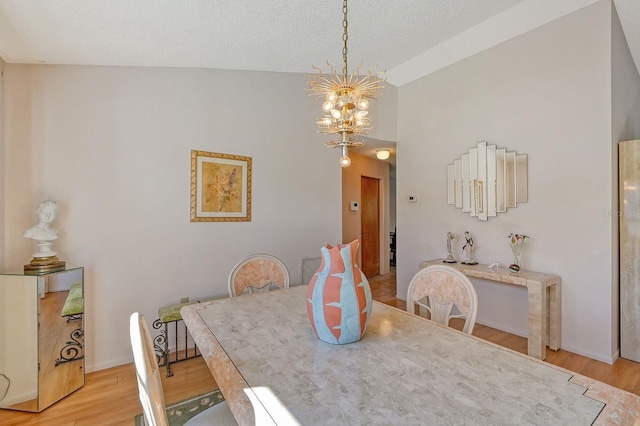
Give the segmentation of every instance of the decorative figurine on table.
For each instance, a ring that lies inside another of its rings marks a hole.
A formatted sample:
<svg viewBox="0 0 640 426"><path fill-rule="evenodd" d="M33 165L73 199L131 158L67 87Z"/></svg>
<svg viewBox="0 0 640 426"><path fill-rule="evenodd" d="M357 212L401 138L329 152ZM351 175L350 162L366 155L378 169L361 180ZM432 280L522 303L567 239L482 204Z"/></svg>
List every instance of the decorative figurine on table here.
<svg viewBox="0 0 640 426"><path fill-rule="evenodd" d="M475 244L473 238L469 232L470 231L465 231L464 235L465 243L462 249L466 260L460 263L468 265L475 265L479 263L473 259L473 252Z"/></svg>
<svg viewBox="0 0 640 426"><path fill-rule="evenodd" d="M529 237L521 234L512 233L507 236L513 255L513 263L508 266L509 270L514 273L518 273L521 269L521 253L526 241Z"/></svg>
<svg viewBox="0 0 640 426"><path fill-rule="evenodd" d="M24 273L31 275L38 275L46 273L64 270L66 265L64 261L59 260L56 252L51 250L52 241L58 239L58 231L51 226L59 211L59 208L56 202L52 200L48 200L41 203L36 210L36 215L38 219L38 223L24 232L23 236L35 240L38 250L34 255L29 265L24 265Z"/></svg>
<svg viewBox="0 0 640 426"><path fill-rule="evenodd" d="M452 248L453 240L455 239L455 235L451 232L447 232L447 258L442 262L447 263L457 263L457 262L453 256L452 252Z"/></svg>

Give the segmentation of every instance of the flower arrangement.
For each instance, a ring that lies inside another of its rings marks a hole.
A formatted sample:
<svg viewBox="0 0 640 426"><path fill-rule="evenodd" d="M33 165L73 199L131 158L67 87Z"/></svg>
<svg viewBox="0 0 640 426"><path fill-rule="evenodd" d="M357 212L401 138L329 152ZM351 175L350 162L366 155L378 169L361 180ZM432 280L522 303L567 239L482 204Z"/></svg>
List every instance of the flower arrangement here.
<svg viewBox="0 0 640 426"><path fill-rule="evenodd" d="M521 253L526 241L529 237L525 235L515 233L511 233L507 236L514 258L513 263L509 265L509 270L516 273L520 271L520 263Z"/></svg>

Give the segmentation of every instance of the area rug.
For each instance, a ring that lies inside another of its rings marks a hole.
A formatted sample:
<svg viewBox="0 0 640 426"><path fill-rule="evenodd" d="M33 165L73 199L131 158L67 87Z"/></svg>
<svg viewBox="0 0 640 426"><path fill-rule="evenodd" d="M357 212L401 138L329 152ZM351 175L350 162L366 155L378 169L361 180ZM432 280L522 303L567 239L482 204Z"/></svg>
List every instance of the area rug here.
<svg viewBox="0 0 640 426"><path fill-rule="evenodd" d="M205 410L225 400L220 390L216 390L189 399L184 401L173 404L167 407L167 414L170 426L181 426L193 417ZM140 414L135 417L135 426L148 426L142 414Z"/></svg>

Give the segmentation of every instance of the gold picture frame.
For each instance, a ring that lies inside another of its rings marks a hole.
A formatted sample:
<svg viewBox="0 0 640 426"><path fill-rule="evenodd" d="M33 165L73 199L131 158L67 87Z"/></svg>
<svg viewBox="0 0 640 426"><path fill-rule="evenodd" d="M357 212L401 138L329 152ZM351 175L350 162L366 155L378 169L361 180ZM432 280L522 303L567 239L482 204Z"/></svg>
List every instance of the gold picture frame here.
<svg viewBox="0 0 640 426"><path fill-rule="evenodd" d="M190 212L191 222L230 222L251 221L251 193L252 161L251 157L201 151L191 150Z"/></svg>

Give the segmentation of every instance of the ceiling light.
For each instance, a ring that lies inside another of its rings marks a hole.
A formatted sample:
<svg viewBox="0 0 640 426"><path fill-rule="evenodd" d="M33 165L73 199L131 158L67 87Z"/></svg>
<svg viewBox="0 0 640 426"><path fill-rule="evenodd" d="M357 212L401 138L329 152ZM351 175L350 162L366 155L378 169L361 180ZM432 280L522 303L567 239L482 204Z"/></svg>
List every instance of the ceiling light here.
<svg viewBox="0 0 640 426"><path fill-rule="evenodd" d="M377 150L376 153L376 157L381 160L385 160L389 158L390 156L390 151L388 150Z"/></svg>
<svg viewBox="0 0 640 426"><path fill-rule="evenodd" d="M349 75L347 63L348 14L347 0L343 0L343 65L341 75L328 63L330 70L329 74L323 74L320 68L313 66L315 73L311 74L307 73L308 78L307 82L309 94L323 100L322 110L325 114L317 121L319 133L329 135L337 135L337 140L332 140L325 143L327 147L334 148L341 147L342 155L339 162L342 167L347 167L352 163L347 154L350 147L359 148L366 143L356 139L357 135L366 135L372 127L372 120L368 113L369 99L375 99L379 96L386 85L386 79L383 72L376 72L377 66L370 68L364 76L360 75L360 64Z"/></svg>

